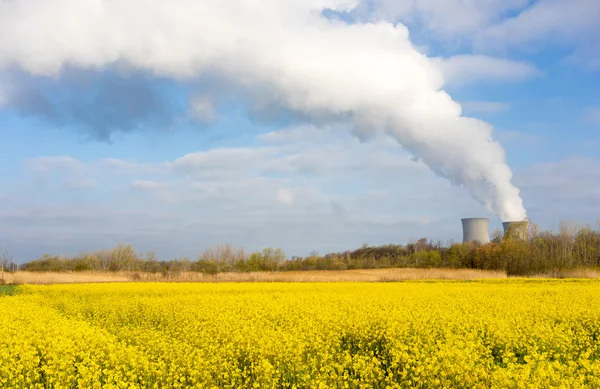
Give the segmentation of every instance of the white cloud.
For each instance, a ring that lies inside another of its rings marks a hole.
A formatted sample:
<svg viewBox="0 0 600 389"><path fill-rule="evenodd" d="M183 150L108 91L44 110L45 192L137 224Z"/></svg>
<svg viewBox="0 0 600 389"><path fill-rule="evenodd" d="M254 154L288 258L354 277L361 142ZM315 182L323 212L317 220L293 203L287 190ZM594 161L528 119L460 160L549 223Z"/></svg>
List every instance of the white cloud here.
<svg viewBox="0 0 600 389"><path fill-rule="evenodd" d="M281 188L277 190L276 194L276 198L279 203L288 205L293 203L294 199L294 196L293 191L287 188Z"/></svg>
<svg viewBox="0 0 600 389"><path fill-rule="evenodd" d="M70 156L59 156L57 157L42 157L32 158L25 161L27 167L37 173L47 173L54 170L61 170L73 172L78 171L83 171L87 166L82 162Z"/></svg>
<svg viewBox="0 0 600 389"><path fill-rule="evenodd" d="M171 190L172 184L164 182L159 182L151 180L136 180L131 183L130 187L139 190L149 192L155 195L159 199L164 202L168 204L176 204L180 202L180 197L178 196Z"/></svg>
<svg viewBox="0 0 600 389"><path fill-rule="evenodd" d="M536 66L530 63L515 61L507 59L491 57L483 55L458 55L447 58L437 58L436 61L443 72L447 82L453 85L463 85L483 83L495 83L518 82L533 78L541 75L542 73Z"/></svg>
<svg viewBox="0 0 600 389"><path fill-rule="evenodd" d="M482 50L500 45L520 46L522 47L541 40L554 39L554 43L576 42L584 36L593 31L599 31L598 20L600 16L600 3L595 0L572 0L568 1L556 0L543 0L535 3L515 16L501 21L485 29L477 35L477 47ZM532 46L529 50L536 48Z"/></svg>
<svg viewBox="0 0 600 389"><path fill-rule="evenodd" d="M514 16L484 28L475 35L475 48L482 52L491 52L513 48L518 48L527 53L540 51L550 47L567 47L575 51L568 57L571 62L580 64L591 69L599 68L600 62L597 48L600 41L600 3L596 0L542 0L534 3L528 8Z"/></svg>
<svg viewBox="0 0 600 389"><path fill-rule="evenodd" d="M191 113L192 117L198 119L202 122L207 123L211 123L215 118L214 104L212 99L210 96L202 95L194 95L190 101L190 105Z"/></svg>
<svg viewBox="0 0 600 389"><path fill-rule="evenodd" d="M219 189L214 185L208 183L200 182L192 182L191 184L191 188L199 193L204 196L211 196L211 197L220 195L219 194Z"/></svg>
<svg viewBox="0 0 600 389"><path fill-rule="evenodd" d="M508 13L520 10L527 6L530 0L488 0L484 1L472 0L376 0L363 3L369 5L370 18L395 21L399 20L411 24L422 24L426 29L442 39L448 39L454 36L464 36L474 32L499 20Z"/></svg>
<svg viewBox="0 0 600 389"><path fill-rule="evenodd" d="M154 190L161 189L165 187L165 184L149 180L136 180L132 182L131 187L133 188L145 190Z"/></svg>
<svg viewBox="0 0 600 389"><path fill-rule="evenodd" d="M486 113L497 113L507 111L509 108L509 104L501 102L481 101L466 101L461 103L462 107L467 111L475 114Z"/></svg>
<svg viewBox="0 0 600 389"><path fill-rule="evenodd" d="M362 19L400 21L413 27L412 31L423 38L440 42L447 50L472 49L479 53L499 53L504 54L516 48L527 54L557 47L571 49L573 52L565 57L568 63L575 64L591 70L600 70L600 57L597 48L600 43L600 3L596 0L485 0L374 0L363 2L357 13Z"/></svg>
<svg viewBox="0 0 600 389"><path fill-rule="evenodd" d="M485 57L455 57L441 61L443 73L435 62L415 49L405 25L384 22L349 24L328 20L320 15L324 9L351 10L358 6L358 1L332 0L265 0L261 2L183 0L167 2L149 2L142 0L122 0L118 2L98 2L94 0L50 0L39 3L24 1L0 2L0 38L0 53L0 67L12 66L35 75L58 76L68 68L99 69L119 63L131 70L143 71L159 77L193 81L202 97L197 111L206 118L210 99L244 100L257 116L267 118L282 110L317 125L341 122L364 138L388 133L436 173L453 183L464 185L475 199L506 219L520 219L526 214L518 189L511 183L512 171L506 163L504 149L490 138L491 126L475 119L460 116L460 107L443 89L445 74L452 83L520 80L533 76L537 71L531 65ZM205 165L203 153L175 160L174 167Z"/></svg>
<svg viewBox="0 0 600 389"><path fill-rule="evenodd" d="M171 167L173 171L186 173L196 177L233 176L244 176L264 163L266 157L276 154L279 149L273 148L259 147L261 148L223 148L186 154L172 162L165 163Z"/></svg>

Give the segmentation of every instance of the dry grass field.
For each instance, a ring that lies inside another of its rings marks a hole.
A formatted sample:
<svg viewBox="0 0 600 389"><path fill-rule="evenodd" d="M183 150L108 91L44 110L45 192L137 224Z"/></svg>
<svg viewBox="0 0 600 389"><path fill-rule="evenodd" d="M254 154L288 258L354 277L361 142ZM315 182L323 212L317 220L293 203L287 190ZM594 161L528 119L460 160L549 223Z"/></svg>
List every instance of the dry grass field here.
<svg viewBox="0 0 600 389"><path fill-rule="evenodd" d="M117 272L116 273L100 272L47 273L28 272L4 273L5 282L9 284L54 284L79 283L129 282L133 281L140 282L387 282L432 279L447 280L470 280L500 278L506 278L506 274L502 272L475 270L471 269L425 269L406 268L402 269L376 269L333 271L264 272L238 273L221 273L214 275L207 275L195 272L185 272L166 276L160 273Z"/></svg>
<svg viewBox="0 0 600 389"><path fill-rule="evenodd" d="M420 280L472 280L508 278L505 272L468 269L437 269L399 268L397 269L371 269L336 271L310 271L276 272L224 273L213 275L208 275L196 272L183 272L176 274L164 275L160 273L126 272L73 272L69 273L49 272L28 272L20 271L13 274L4 272L5 284L58 284L81 283L130 282L296 282L390 282ZM534 275L529 278L582 278L593 279L600 278L600 271L593 269L572 269Z"/></svg>

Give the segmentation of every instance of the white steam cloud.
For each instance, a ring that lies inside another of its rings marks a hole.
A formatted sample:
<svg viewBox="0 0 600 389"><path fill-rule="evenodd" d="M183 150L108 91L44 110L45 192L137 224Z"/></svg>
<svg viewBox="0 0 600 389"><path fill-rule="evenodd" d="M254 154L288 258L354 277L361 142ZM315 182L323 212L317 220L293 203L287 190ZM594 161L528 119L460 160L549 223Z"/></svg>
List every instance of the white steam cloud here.
<svg viewBox="0 0 600 389"><path fill-rule="evenodd" d="M35 75L56 76L67 67L94 69L117 65L150 72L162 77L218 80L221 88L211 88L216 102L226 92L232 97L245 96L254 107L269 111L282 109L314 122L343 121L352 125L361 134L388 133L438 174L466 187L474 197L503 220L518 220L526 217L519 191L511 182L512 174L506 163L504 150L492 137L492 126L478 120L461 116L461 106L443 91L444 77L438 64L417 51L410 42L408 30L404 26L387 23L353 24L329 20L321 15L324 9L349 10L359 5L357 1L331 0L117 0L12 0L0 2L0 68L16 67ZM201 117L210 113L206 104L201 104ZM209 89L197 91L202 96L212 93Z"/></svg>

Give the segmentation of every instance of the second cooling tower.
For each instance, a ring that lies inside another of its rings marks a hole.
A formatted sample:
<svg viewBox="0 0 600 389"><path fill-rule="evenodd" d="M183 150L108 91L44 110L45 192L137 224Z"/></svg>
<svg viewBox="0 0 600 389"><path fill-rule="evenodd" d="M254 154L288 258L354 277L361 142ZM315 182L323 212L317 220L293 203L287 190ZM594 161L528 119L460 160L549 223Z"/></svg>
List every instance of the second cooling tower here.
<svg viewBox="0 0 600 389"><path fill-rule="evenodd" d="M513 238L522 240L526 240L528 236L528 221L512 221L508 222L502 222L504 233L504 238Z"/></svg>
<svg viewBox="0 0 600 389"><path fill-rule="evenodd" d="M473 242L481 244L485 244L490 242L489 233L489 218L462 218L463 234L463 243Z"/></svg>

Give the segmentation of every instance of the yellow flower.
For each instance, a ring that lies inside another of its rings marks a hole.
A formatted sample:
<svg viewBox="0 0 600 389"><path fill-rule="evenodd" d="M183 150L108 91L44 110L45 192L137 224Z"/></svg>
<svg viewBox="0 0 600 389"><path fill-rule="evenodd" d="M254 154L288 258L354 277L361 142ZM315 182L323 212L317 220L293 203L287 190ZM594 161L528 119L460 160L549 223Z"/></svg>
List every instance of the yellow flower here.
<svg viewBox="0 0 600 389"><path fill-rule="evenodd" d="M331 388L395 388L418 387L467 388L501 388L509 386L582 388L600 386L600 341L600 281L568 281L504 280L475 282L440 282L301 284L161 284L157 283L33 286L21 286L21 294L0 298L0 388L26 387L135 388L194 387L199 388Z"/></svg>

